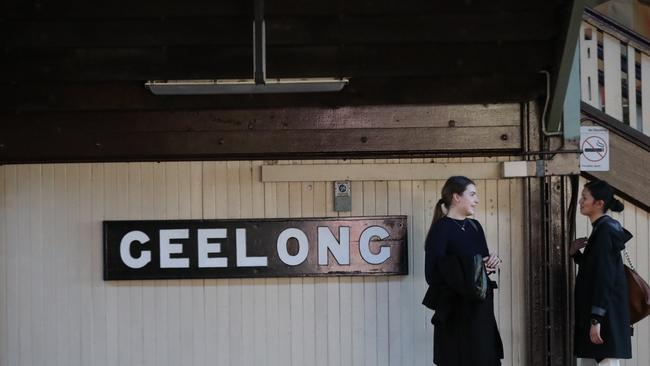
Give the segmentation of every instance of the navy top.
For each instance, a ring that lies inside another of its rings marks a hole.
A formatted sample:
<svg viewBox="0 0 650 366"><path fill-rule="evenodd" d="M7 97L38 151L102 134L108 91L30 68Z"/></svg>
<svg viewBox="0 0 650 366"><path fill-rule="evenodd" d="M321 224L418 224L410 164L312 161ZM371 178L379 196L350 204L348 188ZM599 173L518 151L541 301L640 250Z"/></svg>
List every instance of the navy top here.
<svg viewBox="0 0 650 366"><path fill-rule="evenodd" d="M473 256L480 253L483 257L489 256L489 252L483 229L479 222L473 219L457 220L446 216L431 225L425 243L425 275L427 282L430 286L434 282L435 261L436 257L449 256Z"/></svg>

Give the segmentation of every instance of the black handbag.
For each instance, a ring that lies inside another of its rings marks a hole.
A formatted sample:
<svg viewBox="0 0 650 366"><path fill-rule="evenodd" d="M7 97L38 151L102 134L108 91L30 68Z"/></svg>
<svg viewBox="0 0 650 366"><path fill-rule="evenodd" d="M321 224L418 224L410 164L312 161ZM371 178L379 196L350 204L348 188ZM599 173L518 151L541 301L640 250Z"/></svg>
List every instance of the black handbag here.
<svg viewBox="0 0 650 366"><path fill-rule="evenodd" d="M489 283L488 275L484 265L483 257L479 254L475 254L472 260L472 272L473 276L472 278L473 282L472 291L472 296L477 300L482 301L486 300Z"/></svg>
<svg viewBox="0 0 650 366"><path fill-rule="evenodd" d="M473 276L472 296L476 299L483 302L486 298L490 283L485 265L483 258L480 253L473 256L472 270ZM477 225L470 218L469 222L473 229L478 232Z"/></svg>

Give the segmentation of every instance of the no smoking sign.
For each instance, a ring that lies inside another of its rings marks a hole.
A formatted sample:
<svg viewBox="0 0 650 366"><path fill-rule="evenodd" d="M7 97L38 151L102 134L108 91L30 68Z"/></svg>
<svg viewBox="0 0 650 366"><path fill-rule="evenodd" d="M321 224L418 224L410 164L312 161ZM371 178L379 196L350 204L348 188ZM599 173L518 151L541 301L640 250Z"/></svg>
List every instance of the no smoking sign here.
<svg viewBox="0 0 650 366"><path fill-rule="evenodd" d="M610 152L609 143L609 132L606 128L594 126L581 126L581 142L580 146L582 150L581 159L581 171L609 171L609 156Z"/></svg>

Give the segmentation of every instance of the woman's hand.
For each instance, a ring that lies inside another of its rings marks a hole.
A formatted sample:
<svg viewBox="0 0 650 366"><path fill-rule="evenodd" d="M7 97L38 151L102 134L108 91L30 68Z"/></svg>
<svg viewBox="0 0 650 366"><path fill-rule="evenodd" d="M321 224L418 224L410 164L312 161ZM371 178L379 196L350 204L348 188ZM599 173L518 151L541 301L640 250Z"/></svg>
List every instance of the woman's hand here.
<svg viewBox="0 0 650 366"><path fill-rule="evenodd" d="M587 244L587 238L583 237L577 239L570 244L569 253L572 256L580 249L584 248Z"/></svg>
<svg viewBox="0 0 650 366"><path fill-rule="evenodd" d="M485 264L486 270L489 273L496 272L496 271L501 263L501 262L500 258L495 254L497 253L490 253L489 257L484 257L483 260Z"/></svg>
<svg viewBox="0 0 650 366"><path fill-rule="evenodd" d="M603 344L604 342L600 335L600 323L593 325L591 325L590 332L590 339L592 343L597 344Z"/></svg>

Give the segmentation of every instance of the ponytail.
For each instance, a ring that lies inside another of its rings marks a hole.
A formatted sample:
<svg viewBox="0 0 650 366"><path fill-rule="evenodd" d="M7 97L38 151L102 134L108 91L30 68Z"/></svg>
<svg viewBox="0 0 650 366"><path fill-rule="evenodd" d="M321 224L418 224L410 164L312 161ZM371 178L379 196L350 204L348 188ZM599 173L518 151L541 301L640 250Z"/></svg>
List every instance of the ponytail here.
<svg viewBox="0 0 650 366"><path fill-rule="evenodd" d="M609 204L609 209L614 212L622 212L624 209L624 204L619 200L613 197Z"/></svg>
<svg viewBox="0 0 650 366"><path fill-rule="evenodd" d="M444 201L443 199L439 199L437 203L434 210L433 223L437 222L439 220L443 217L445 216L445 213L443 211L443 205L445 205Z"/></svg>

